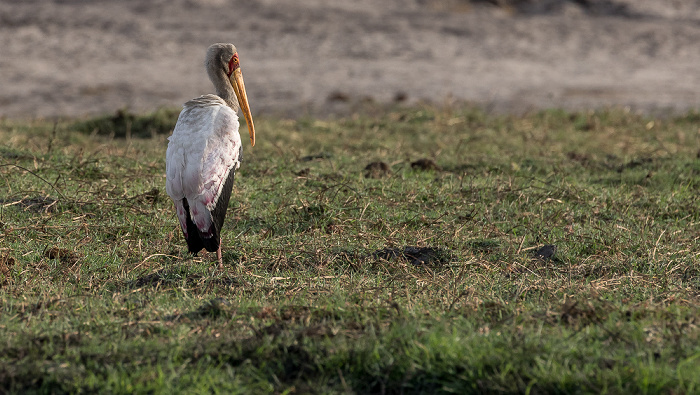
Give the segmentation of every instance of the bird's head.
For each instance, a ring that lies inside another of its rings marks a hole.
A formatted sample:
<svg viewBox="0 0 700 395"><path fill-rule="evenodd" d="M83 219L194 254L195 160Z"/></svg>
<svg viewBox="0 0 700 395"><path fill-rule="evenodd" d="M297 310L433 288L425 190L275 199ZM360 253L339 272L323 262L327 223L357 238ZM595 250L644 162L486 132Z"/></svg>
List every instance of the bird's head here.
<svg viewBox="0 0 700 395"><path fill-rule="evenodd" d="M252 146L255 146L255 131L240 66L237 50L233 44L216 43L210 46L207 51L206 62L207 69L212 77L211 73L216 73L223 72L228 78L229 82L233 88L240 108L246 120Z"/></svg>

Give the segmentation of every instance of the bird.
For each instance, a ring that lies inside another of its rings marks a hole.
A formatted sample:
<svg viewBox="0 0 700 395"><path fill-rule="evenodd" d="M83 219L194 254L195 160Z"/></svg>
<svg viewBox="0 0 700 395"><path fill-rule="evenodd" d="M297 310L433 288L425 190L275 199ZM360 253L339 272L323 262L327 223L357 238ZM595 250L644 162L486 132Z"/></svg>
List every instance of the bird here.
<svg viewBox="0 0 700 395"><path fill-rule="evenodd" d="M231 195L235 173L240 167L242 156L242 144L239 132L238 110L240 109L245 117L252 147L255 143L255 130L240 66L239 56L236 47L229 43L217 43L207 47L205 65L208 76L215 88L216 94L205 94L185 102L168 142L166 154L166 190L174 204L180 226L190 252L195 256L203 249L216 253L219 267L223 266L221 247L221 232Z"/></svg>

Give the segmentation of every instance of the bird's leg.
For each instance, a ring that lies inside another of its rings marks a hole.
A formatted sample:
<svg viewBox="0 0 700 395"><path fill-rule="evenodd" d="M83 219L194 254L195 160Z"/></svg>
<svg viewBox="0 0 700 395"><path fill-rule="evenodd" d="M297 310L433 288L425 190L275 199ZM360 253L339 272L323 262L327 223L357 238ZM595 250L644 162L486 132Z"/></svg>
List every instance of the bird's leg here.
<svg viewBox="0 0 700 395"><path fill-rule="evenodd" d="M221 238L220 240L219 247L217 251L217 257L219 265L219 268L223 268L223 263L221 245Z"/></svg>

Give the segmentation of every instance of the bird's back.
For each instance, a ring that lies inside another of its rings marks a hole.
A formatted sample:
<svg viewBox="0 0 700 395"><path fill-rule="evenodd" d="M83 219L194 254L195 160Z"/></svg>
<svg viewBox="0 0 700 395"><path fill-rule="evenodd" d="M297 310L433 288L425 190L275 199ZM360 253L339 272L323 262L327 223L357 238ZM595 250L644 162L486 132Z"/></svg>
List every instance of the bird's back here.
<svg viewBox="0 0 700 395"><path fill-rule="evenodd" d="M170 138L166 154L166 189L168 194L174 201L181 226L189 243L189 234L193 229L188 230L187 223L188 214L202 237L213 237L213 232L218 233L218 228L214 229L215 222L213 216L214 211L225 211L225 207L217 207L223 194L230 194L233 174L240 166L241 142L239 131L238 116L222 99L214 95L204 95L189 101L185 104ZM228 205L228 195L225 200Z"/></svg>

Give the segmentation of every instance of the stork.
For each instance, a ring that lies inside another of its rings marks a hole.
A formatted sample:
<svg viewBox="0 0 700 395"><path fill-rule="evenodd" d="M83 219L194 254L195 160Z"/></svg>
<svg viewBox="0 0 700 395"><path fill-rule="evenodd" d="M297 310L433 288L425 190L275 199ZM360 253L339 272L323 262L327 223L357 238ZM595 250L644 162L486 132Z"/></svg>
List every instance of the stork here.
<svg viewBox="0 0 700 395"><path fill-rule="evenodd" d="M217 253L219 267L223 265L220 236L232 190L235 172L240 168L242 149L237 112L241 109L246 120L252 146L255 146L255 133L236 48L233 44L216 43L207 49L205 64L208 75L216 90L216 95L206 94L193 99L184 104L168 144L166 155L166 191L174 202L179 222L190 252L195 255L203 249Z"/></svg>

